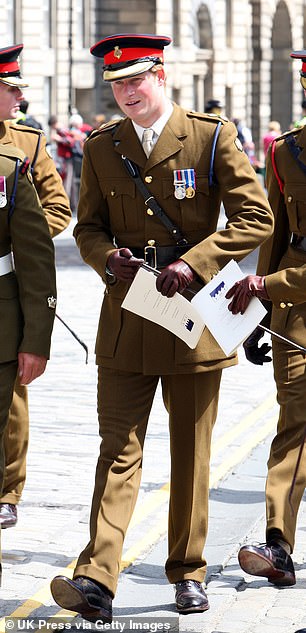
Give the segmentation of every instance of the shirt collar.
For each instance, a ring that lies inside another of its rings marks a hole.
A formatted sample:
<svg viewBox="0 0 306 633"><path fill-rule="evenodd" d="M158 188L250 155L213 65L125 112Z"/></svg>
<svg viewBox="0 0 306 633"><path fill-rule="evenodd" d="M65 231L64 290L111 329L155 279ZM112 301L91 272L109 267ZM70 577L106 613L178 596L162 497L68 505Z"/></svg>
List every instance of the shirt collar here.
<svg viewBox="0 0 306 633"><path fill-rule="evenodd" d="M166 108L162 115L150 126L150 129L153 129L157 137L159 137L162 131L165 126L171 115L173 110L173 103L169 100L167 102ZM135 131L141 143L142 141L144 128L133 121L132 121Z"/></svg>

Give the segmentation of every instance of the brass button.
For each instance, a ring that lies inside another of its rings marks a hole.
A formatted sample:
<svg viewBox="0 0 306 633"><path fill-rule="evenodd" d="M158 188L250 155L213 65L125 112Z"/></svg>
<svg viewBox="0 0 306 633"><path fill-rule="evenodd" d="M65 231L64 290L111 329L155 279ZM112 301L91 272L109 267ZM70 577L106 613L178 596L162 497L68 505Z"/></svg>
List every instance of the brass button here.
<svg viewBox="0 0 306 633"><path fill-rule="evenodd" d="M113 189L111 192L111 196L114 197L115 196L115 192Z"/></svg>
<svg viewBox="0 0 306 633"><path fill-rule="evenodd" d="M293 303L289 302L287 303L287 307L293 307Z"/></svg>
<svg viewBox="0 0 306 633"><path fill-rule="evenodd" d="M280 304L280 308L284 309L285 307L286 309L286 303L285 302L281 302Z"/></svg>
<svg viewBox="0 0 306 633"><path fill-rule="evenodd" d="M289 203L292 202L293 198L290 194L287 199Z"/></svg>
<svg viewBox="0 0 306 633"><path fill-rule="evenodd" d="M149 207L147 210L147 214L151 216L155 214L154 213Z"/></svg>
<svg viewBox="0 0 306 633"><path fill-rule="evenodd" d="M149 241L148 239L148 245L151 247L155 246L155 241L154 239L150 239Z"/></svg>
<svg viewBox="0 0 306 633"><path fill-rule="evenodd" d="M150 175L149 175L145 177L145 182L147 183L151 183L153 179L154 178Z"/></svg>

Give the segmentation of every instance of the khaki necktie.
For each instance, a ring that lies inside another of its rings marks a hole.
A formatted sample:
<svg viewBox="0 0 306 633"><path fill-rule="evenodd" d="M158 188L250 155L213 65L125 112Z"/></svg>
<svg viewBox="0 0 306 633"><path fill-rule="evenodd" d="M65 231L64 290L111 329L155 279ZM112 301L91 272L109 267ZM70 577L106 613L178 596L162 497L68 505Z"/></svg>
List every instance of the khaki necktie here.
<svg viewBox="0 0 306 633"><path fill-rule="evenodd" d="M154 130L150 128L144 130L142 139L142 143L144 151L148 158L152 150L154 144L153 142Z"/></svg>

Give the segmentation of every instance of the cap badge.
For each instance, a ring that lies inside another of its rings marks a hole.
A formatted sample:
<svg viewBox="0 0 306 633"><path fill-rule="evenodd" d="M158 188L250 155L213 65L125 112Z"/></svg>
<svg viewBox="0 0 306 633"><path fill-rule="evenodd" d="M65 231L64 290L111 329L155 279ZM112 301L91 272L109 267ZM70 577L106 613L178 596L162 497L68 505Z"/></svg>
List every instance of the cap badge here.
<svg viewBox="0 0 306 633"><path fill-rule="evenodd" d="M114 56L119 60L122 55L122 50L118 47L120 46L115 46L114 51Z"/></svg>

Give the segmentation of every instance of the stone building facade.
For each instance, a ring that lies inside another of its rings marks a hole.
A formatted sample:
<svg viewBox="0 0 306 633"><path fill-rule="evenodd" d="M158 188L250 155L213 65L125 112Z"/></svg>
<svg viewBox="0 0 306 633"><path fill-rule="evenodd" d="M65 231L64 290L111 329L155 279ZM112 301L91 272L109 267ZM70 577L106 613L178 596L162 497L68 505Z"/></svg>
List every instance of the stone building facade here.
<svg viewBox="0 0 306 633"><path fill-rule="evenodd" d="M271 119L279 120L284 131L292 121L300 117L303 94L298 79L299 62L290 60L290 50L306 48L306 0L62 0L0 0L0 46L23 42L22 69L30 84L26 96L30 102L31 113L41 120L45 128L50 114L56 114L64 124L75 107L89 123L95 113L104 112L109 117L116 113L110 85L104 85L101 78L102 60L96 60L89 53L89 46L106 35L117 32L154 32L171 35L173 43L166 51L169 96L185 107L202 111L208 98L218 98L224 103L224 113L230 118L235 117L251 128L256 145L260 149L260 139Z"/></svg>

